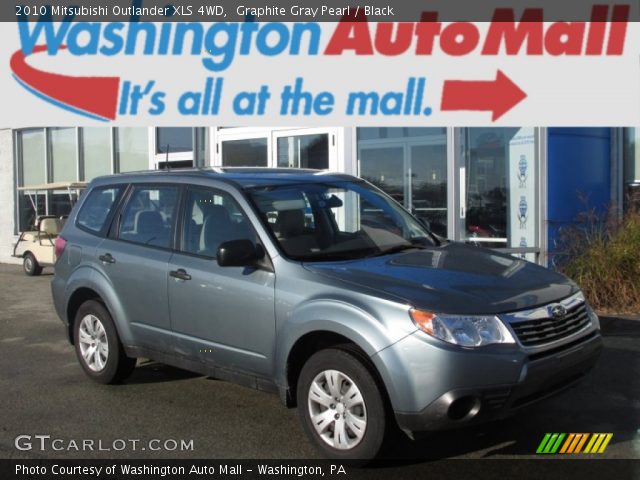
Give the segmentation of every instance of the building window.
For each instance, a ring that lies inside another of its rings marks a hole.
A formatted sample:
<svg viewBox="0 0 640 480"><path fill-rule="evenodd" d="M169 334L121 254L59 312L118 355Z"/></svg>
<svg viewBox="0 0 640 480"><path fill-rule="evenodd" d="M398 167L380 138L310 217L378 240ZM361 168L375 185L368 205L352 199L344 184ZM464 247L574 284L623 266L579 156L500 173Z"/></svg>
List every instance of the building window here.
<svg viewBox="0 0 640 480"><path fill-rule="evenodd" d="M19 192L18 199L18 232L26 231L35 228L35 225L37 216L44 215L46 214L46 195L42 194L33 194L29 195L24 192Z"/></svg>
<svg viewBox="0 0 640 480"><path fill-rule="evenodd" d="M77 159L77 137L75 128L48 128L49 150L51 158L52 172L51 178L53 182L69 182L77 180L77 172L78 168Z"/></svg>
<svg viewBox="0 0 640 480"><path fill-rule="evenodd" d="M118 170L120 172L125 172L145 170L149 170L149 144L148 129L144 127L126 127L126 128L116 128L116 151Z"/></svg>
<svg viewBox="0 0 640 480"><path fill-rule="evenodd" d="M209 156L209 144L208 129L204 127L195 128L195 137L194 160L194 166L198 167L202 167L210 163Z"/></svg>
<svg viewBox="0 0 640 480"><path fill-rule="evenodd" d="M234 167L250 166L257 167L268 167L268 138L252 138L254 139L230 140L221 142L222 148L222 165Z"/></svg>
<svg viewBox="0 0 640 480"><path fill-rule="evenodd" d="M45 144L45 129L29 129L19 131L16 136L18 147L17 170L19 174L19 186L37 185L46 183L47 175ZM17 199L17 227L19 231L27 230L35 224L36 216L46 214L46 195L28 195L24 192L18 192Z"/></svg>
<svg viewBox="0 0 640 480"><path fill-rule="evenodd" d="M160 154L186 152L193 152L193 129L186 127L161 127L156 129L156 153Z"/></svg>
<svg viewBox="0 0 640 480"><path fill-rule="evenodd" d="M444 237L448 237L447 212L447 144L446 129L440 128L357 128L358 145L359 175L380 188L429 225L431 230Z"/></svg>
<svg viewBox="0 0 640 480"><path fill-rule="evenodd" d="M463 128L464 176L460 184L463 227L462 237L466 242L493 248L507 248L524 249L538 246L537 227L538 229L536 136L534 128ZM520 256L535 261L535 254L522 252Z"/></svg>
<svg viewBox="0 0 640 480"><path fill-rule="evenodd" d="M89 128L82 128L81 135L81 144L83 163L84 180L89 181L96 177L112 173L111 136L111 128L91 127Z"/></svg>
<svg viewBox="0 0 640 480"><path fill-rule="evenodd" d="M624 198L625 208L631 207L640 208L640 147L640 129L636 128L625 128L623 133L624 145L623 158L624 156L624 172L623 172L625 187Z"/></svg>
<svg viewBox="0 0 640 480"><path fill-rule="evenodd" d="M277 161L278 167L324 169L329 167L329 134L313 134L311 135L297 135L277 138Z"/></svg>
<svg viewBox="0 0 640 480"><path fill-rule="evenodd" d="M32 129L30 130L23 130L19 132L19 146L21 154L21 167L22 177L21 186L36 185L46 183L47 179L47 174L45 148L45 136L44 129Z"/></svg>

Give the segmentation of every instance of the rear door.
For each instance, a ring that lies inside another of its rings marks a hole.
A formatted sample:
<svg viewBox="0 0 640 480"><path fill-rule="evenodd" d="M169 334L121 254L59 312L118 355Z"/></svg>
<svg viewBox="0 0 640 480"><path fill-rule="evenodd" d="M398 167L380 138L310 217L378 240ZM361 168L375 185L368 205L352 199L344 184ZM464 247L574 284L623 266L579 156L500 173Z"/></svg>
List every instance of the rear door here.
<svg viewBox="0 0 640 480"><path fill-rule="evenodd" d="M230 193L222 190L195 186L187 188L181 218L180 241L169 264L170 276L168 288L172 327L175 335L176 347L180 355L196 358L203 363L264 376L270 376L275 333L274 295L275 273L262 269L243 267L220 267L216 260L216 252L222 242L237 239L248 239L258 242L256 234L243 210Z"/></svg>
<svg viewBox="0 0 640 480"><path fill-rule="evenodd" d="M174 226L177 209L179 188L174 185L159 185L137 184L132 186L125 203L117 216L113 232L97 247L96 254L98 268L109 280L116 294L120 306L131 328L137 345L159 351L168 352L172 349L171 338L169 308L167 297L168 265L172 253Z"/></svg>

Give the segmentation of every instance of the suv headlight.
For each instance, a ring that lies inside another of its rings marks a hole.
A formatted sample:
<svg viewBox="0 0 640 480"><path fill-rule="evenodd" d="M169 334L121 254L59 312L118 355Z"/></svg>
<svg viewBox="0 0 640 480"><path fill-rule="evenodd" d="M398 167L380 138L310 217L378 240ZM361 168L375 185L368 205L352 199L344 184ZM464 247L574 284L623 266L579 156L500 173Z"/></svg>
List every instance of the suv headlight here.
<svg viewBox="0 0 640 480"><path fill-rule="evenodd" d="M409 313L416 326L429 335L452 344L468 347L476 347L499 343L508 344L514 344L515 340L507 328L500 319L492 315L487 316L453 315L439 314L415 309L411 309Z"/></svg>

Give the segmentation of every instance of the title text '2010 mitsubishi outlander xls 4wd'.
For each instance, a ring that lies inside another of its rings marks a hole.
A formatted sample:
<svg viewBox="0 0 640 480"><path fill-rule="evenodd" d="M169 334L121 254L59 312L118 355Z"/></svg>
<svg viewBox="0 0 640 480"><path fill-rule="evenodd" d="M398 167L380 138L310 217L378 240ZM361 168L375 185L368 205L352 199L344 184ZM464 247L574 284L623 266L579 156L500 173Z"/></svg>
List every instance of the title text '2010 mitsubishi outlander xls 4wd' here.
<svg viewBox="0 0 640 480"><path fill-rule="evenodd" d="M127 174L97 178L74 209L55 245L58 257L52 286L54 302L85 373L98 382L115 383L131 373L139 356L279 394L285 405L297 406L307 435L326 456L339 459L367 459L375 457L393 420L407 433L438 430L500 417L573 384L592 368L601 349L599 321L576 284L561 275L531 263L496 252L440 239L386 194L356 177L306 170L258 169L208 169Z"/></svg>

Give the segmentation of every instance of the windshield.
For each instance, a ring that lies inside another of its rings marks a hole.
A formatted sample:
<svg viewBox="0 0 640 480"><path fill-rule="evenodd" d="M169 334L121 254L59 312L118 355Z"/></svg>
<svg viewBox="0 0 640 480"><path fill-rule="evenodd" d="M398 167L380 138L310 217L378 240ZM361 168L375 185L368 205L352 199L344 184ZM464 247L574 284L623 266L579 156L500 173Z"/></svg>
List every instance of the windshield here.
<svg viewBox="0 0 640 480"><path fill-rule="evenodd" d="M249 195L260 212L263 221L286 255L293 259L305 261L346 260L386 254L407 249L422 248L438 243L425 226L392 200L365 182L336 182L331 184L323 183L314 183L280 186L255 187L248 190Z"/></svg>

